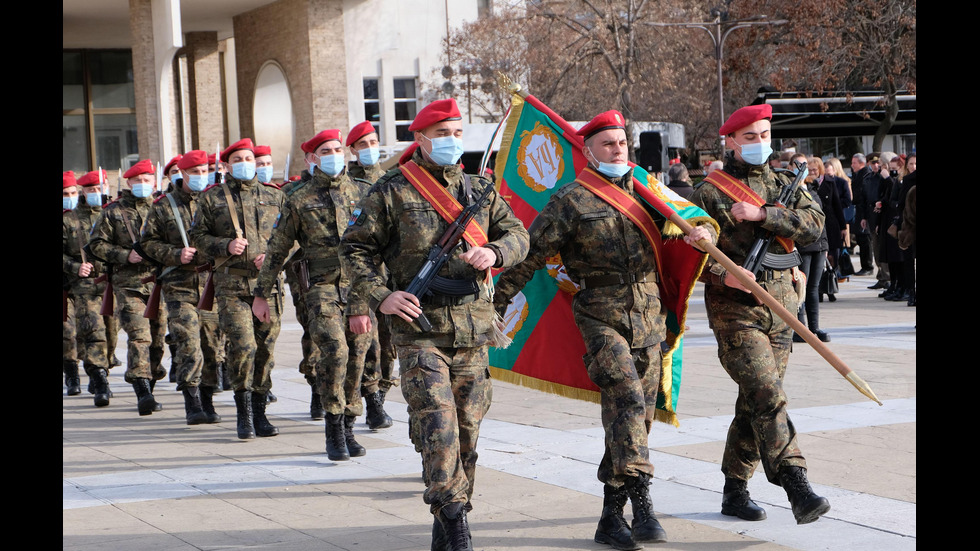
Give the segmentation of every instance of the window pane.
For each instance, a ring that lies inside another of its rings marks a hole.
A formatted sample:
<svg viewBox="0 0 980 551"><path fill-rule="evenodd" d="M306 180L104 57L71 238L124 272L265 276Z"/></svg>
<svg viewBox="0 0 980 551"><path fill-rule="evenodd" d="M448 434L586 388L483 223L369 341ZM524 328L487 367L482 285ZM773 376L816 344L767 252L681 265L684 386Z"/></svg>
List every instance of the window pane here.
<svg viewBox="0 0 980 551"><path fill-rule="evenodd" d="M416 102L412 101L410 102L397 102L394 104L395 110L395 117L397 121L412 120L415 118L417 110L416 107Z"/></svg>
<svg viewBox="0 0 980 551"><path fill-rule="evenodd" d="M414 99L416 97L415 90L415 78L410 79L394 79L394 97L397 99L406 98L410 98Z"/></svg>
<svg viewBox="0 0 980 551"><path fill-rule="evenodd" d="M115 170L123 167L123 158L131 155L134 163L138 158L138 149L136 119L135 115L98 115L94 116L95 124L95 138L96 162L106 170Z"/></svg>
<svg viewBox="0 0 980 551"><path fill-rule="evenodd" d="M94 108L118 108L122 107L135 108L135 96L133 80L132 56L130 51L91 51L89 55L90 75L92 86L92 103Z"/></svg>
<svg viewBox="0 0 980 551"><path fill-rule="evenodd" d="M86 134L85 127L85 117L81 115L75 116L63 116L63 171L73 170L78 177L89 171Z"/></svg>
<svg viewBox="0 0 980 551"><path fill-rule="evenodd" d="M78 52L63 52L63 110L76 109L82 109L85 107L82 53Z"/></svg>
<svg viewBox="0 0 980 551"><path fill-rule="evenodd" d="M372 121L372 122L380 120L379 103L365 102L364 106L365 116L365 120Z"/></svg>
<svg viewBox="0 0 980 551"><path fill-rule="evenodd" d="M364 99L379 99L378 83L378 79L363 79Z"/></svg>
<svg viewBox="0 0 980 551"><path fill-rule="evenodd" d="M414 139L413 133L409 131L410 124L406 124L402 125L396 125L396 139L399 141L413 141Z"/></svg>

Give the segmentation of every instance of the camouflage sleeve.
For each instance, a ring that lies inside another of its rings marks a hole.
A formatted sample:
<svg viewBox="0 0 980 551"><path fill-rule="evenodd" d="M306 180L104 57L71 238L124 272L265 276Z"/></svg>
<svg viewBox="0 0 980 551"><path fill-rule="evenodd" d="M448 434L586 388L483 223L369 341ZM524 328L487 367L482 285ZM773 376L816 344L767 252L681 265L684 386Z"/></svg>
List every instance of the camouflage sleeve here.
<svg viewBox="0 0 980 551"><path fill-rule="evenodd" d="M214 230L212 226L214 218L214 205L207 190L200 196L198 208L187 236L192 246L209 261L213 262L217 259L228 255L228 245L233 239L214 235Z"/></svg>
<svg viewBox="0 0 980 551"><path fill-rule="evenodd" d="M287 200L281 209L276 221L273 226L272 232L267 245L266 256L263 262L253 294L257 297L268 298L269 293L267 291L273 287L283 267L295 241L298 233L297 222L298 218L293 211L292 202Z"/></svg>
<svg viewBox="0 0 980 551"><path fill-rule="evenodd" d="M513 298L533 277L536 272L545 266L547 259L557 254L572 231L568 217L562 216L559 201L560 197L553 196L535 219L528 230L530 243L528 253L522 261L502 273L495 285L494 303L498 305L508 304Z"/></svg>
<svg viewBox="0 0 980 551"><path fill-rule="evenodd" d="M72 237L67 217L63 216L63 272L68 275L77 275L81 263L76 262L73 257L69 254L70 246L70 241Z"/></svg>
<svg viewBox="0 0 980 551"><path fill-rule="evenodd" d="M387 286L383 266L377 261L381 253L389 243L389 233L394 227L386 197L386 193L376 184L360 202L359 207L361 211L356 219L351 220L341 239L342 261L346 262L351 278L351 288L348 298L347 315L367 315L370 310L376 310L378 305L393 292Z"/></svg>
<svg viewBox="0 0 980 551"><path fill-rule="evenodd" d="M795 199L792 208L787 208L772 206L765 206L766 219L760 224L762 228L774 232L777 236L791 239L800 246L805 246L813 243L820 237L825 221L825 215L819 205L814 201L805 188L801 187L796 191Z"/></svg>
<svg viewBox="0 0 980 551"><path fill-rule="evenodd" d="M123 247L115 244L113 238L114 233L112 222L110 218L114 209L106 208L102 212L92 230L89 242L89 248L95 256L111 264L124 265L128 263L128 258L132 247Z"/></svg>
<svg viewBox="0 0 980 551"><path fill-rule="evenodd" d="M182 246L174 246L167 242L166 228L167 222L162 205L154 204L147 221L140 239L141 248L155 261L166 266L173 266L180 265L180 261Z"/></svg>
<svg viewBox="0 0 980 551"><path fill-rule="evenodd" d="M509 204L495 191L490 206L490 215L488 236L490 240L486 246L496 252L499 264L493 266L498 268L513 266L521 262L527 256L529 245L529 235L522 222L513 212ZM486 185L493 185L488 181Z"/></svg>

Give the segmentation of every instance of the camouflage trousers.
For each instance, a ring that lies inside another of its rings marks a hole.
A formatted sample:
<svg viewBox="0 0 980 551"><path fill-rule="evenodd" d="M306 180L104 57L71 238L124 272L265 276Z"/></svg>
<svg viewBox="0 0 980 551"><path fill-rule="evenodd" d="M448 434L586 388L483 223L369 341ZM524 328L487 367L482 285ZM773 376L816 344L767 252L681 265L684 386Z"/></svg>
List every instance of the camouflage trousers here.
<svg viewBox="0 0 980 551"><path fill-rule="evenodd" d="M78 361L75 322L76 313L73 303L73 297L68 296L67 318L63 323L63 363L65 366L76 365Z"/></svg>
<svg viewBox="0 0 980 551"><path fill-rule="evenodd" d="M653 476L654 468L649 459L648 436L653 424L662 366L662 354L660 345L631 349L629 341L610 327L597 323L590 323L580 328L588 351L583 358L590 378L600 389L601 414L605 437L604 452L597 473L599 481L617 488L642 473Z"/></svg>
<svg viewBox="0 0 980 551"><path fill-rule="evenodd" d="M726 477L748 481L761 461L768 481L778 486L778 470L785 466L807 466L798 445L796 431L788 415L787 398L783 389L783 380L792 346L792 328L766 306L757 304L751 295L709 287L706 291L706 310L718 343L718 356L723 367L739 388L734 417L729 429L722 462L722 471ZM797 311L797 297L789 277L759 283L791 312Z"/></svg>
<svg viewBox="0 0 980 551"><path fill-rule="evenodd" d="M164 344L166 333L166 322L159 319L151 320L143 317L149 296L140 292L114 288L115 314L121 328L127 334L127 367L124 379L128 383L132 383L141 378L159 380L166 376L166 371L161 364L164 352Z"/></svg>
<svg viewBox="0 0 980 551"><path fill-rule="evenodd" d="M386 392L393 386L397 386L397 382L393 377L394 365L396 358L395 347L391 340L389 316L383 314L375 320L372 316L372 323L376 330L376 336L373 340L368 355L377 361L366 361L361 383L361 396L366 396L381 390Z"/></svg>
<svg viewBox="0 0 980 551"><path fill-rule="evenodd" d="M473 493L478 454L476 450L481 423L491 404L492 386L488 365L488 346L459 349L415 346L397 346L397 354L400 362L402 392L408 404L410 433L413 441L422 452L423 478L426 485L422 500L430 506L431 513L437 516L442 507L454 502L469 503Z"/></svg>
<svg viewBox="0 0 980 551"><path fill-rule="evenodd" d="M350 332L343 305L339 302L335 283L324 283L312 286L304 295L307 313L310 321L310 332L319 354L316 369L317 387L325 412L335 415L359 416L364 412L359 392L361 380L374 332L358 335Z"/></svg>
<svg viewBox="0 0 980 551"><path fill-rule="evenodd" d="M279 335L282 309L281 295L273 295L268 299L271 319L268 323L261 323L251 312L253 297L249 296L216 295L216 306L218 312L220 329L225 339L225 368L230 371L232 388L236 392L246 390L265 394L272 388L271 373L274 366L274 351L275 343Z"/></svg>
<svg viewBox="0 0 980 551"><path fill-rule="evenodd" d="M91 376L95 369L109 369L109 362L107 354L106 331L103 317L100 313L102 302L102 294L98 288L86 289L80 289L76 286L73 290L71 298L74 306L73 310L75 323L76 339L78 343L78 356L83 362L85 372Z"/></svg>
<svg viewBox="0 0 980 551"><path fill-rule="evenodd" d="M313 341L309 327L310 323L309 316L307 312L306 303L299 289L298 284L290 284L290 291L298 323L300 324L303 329L301 340L302 359L298 367L300 372L309 379L316 377L316 366L319 359L319 350Z"/></svg>
<svg viewBox="0 0 980 551"><path fill-rule="evenodd" d="M177 390L182 390L186 387L215 387L219 384L216 371L217 363L224 354L219 336L219 324L218 315L215 311L198 310L196 302L168 300L166 304L169 334L173 339L175 355L172 359L172 368L177 368Z"/></svg>

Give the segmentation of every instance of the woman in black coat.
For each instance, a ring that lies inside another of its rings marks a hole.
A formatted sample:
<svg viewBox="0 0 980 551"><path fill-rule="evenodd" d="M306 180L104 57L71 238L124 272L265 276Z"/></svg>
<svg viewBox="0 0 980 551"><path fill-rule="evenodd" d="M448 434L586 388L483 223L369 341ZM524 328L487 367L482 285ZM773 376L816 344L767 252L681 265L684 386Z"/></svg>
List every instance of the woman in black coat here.
<svg viewBox="0 0 980 551"><path fill-rule="evenodd" d="M846 231L846 223L843 211L843 206L838 191L838 178L825 173L824 164L819 158L811 157L808 163L808 169L811 165L816 169L817 175L814 185L820 198L825 217L825 226L829 249L828 253L831 264L836 270L841 248L844 242L844 235ZM828 300L835 301L835 297L831 295Z"/></svg>
<svg viewBox="0 0 980 551"><path fill-rule="evenodd" d="M806 246L796 246L802 260L800 267L806 277L806 288L804 300L799 307L798 318L801 323L806 322L808 329L824 342L830 342L828 334L820 329L819 320L820 284L824 270L828 249L827 233L825 228L818 240ZM805 180L805 185L816 203L822 207L820 195L817 193L816 172L809 172L809 166L819 165L819 159L812 158L807 160L809 174ZM806 342L802 337L794 333L793 342Z"/></svg>
<svg viewBox="0 0 980 551"><path fill-rule="evenodd" d="M882 178L879 190L879 199L881 206L878 229L880 244L881 261L888 264L890 279L890 286L879 296L891 301L904 300L908 299L904 264L905 256L898 245L897 232L893 235L887 230L902 213L900 207L902 196L902 181L905 176L905 165L902 157L896 156L883 166L881 173Z"/></svg>

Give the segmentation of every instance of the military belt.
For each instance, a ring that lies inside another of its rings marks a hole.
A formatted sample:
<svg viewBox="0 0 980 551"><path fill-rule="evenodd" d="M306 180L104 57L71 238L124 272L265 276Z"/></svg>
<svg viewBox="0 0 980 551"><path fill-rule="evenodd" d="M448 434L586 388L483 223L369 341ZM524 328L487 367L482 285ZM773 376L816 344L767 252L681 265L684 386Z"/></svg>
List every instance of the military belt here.
<svg viewBox="0 0 980 551"><path fill-rule="evenodd" d="M311 277L326 273L341 266L341 262L339 257L327 257L325 258L313 258L307 259L308 264L307 268Z"/></svg>
<svg viewBox="0 0 980 551"><path fill-rule="evenodd" d="M215 268L213 271L217 273L224 273L226 274L242 276L250 278L256 278L258 275L258 270L241 269L237 268L225 267Z"/></svg>
<svg viewBox="0 0 980 551"><path fill-rule="evenodd" d="M651 272L644 274L636 274L632 273L622 274L608 274L604 275L587 277L582 279L579 284L581 290L619 285L629 285L647 282L659 283L659 274L656 272Z"/></svg>
<svg viewBox="0 0 980 551"><path fill-rule="evenodd" d="M788 277L792 277L790 269L782 270L776 270L765 268L760 271L760 272L756 278L756 282L774 281Z"/></svg>

